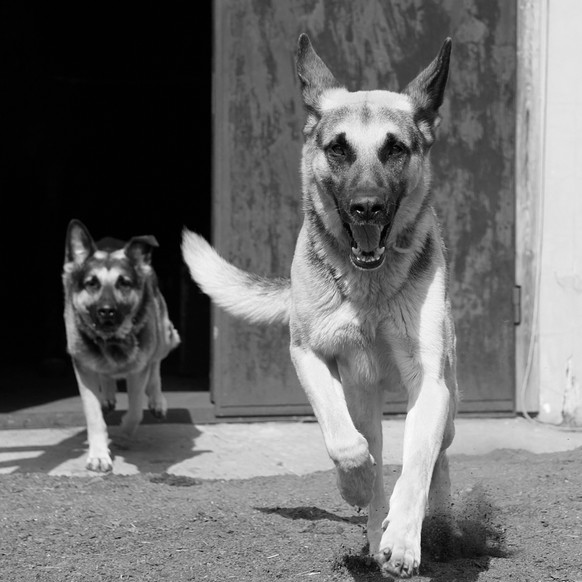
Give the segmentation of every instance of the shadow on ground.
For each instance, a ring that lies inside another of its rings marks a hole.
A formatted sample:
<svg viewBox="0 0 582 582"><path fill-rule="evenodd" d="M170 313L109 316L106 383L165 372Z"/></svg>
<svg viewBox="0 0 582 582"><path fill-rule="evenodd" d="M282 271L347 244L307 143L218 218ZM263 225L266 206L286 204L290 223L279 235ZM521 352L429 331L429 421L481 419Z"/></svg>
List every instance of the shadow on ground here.
<svg viewBox="0 0 582 582"><path fill-rule="evenodd" d="M195 443L201 432L192 424L167 424L158 422L152 425L147 419L139 428L136 435L130 442L119 438L119 427L114 423L108 427L110 439L110 450L113 458L114 472L120 474L147 473L164 473L171 467L208 451L196 448ZM16 435L10 445L0 446L0 471L15 473L33 473L68 474L80 476L98 474L86 470L85 466L88 449L87 434L85 429L65 429L61 432L54 431L54 436L49 443L13 441L18 438L18 431L13 431Z"/></svg>
<svg viewBox="0 0 582 582"><path fill-rule="evenodd" d="M365 524L367 519L364 514L355 516L343 517L314 506L303 506L299 507L280 507L268 508L256 507L256 509L266 514L277 514L285 518L296 520L300 519L309 521L324 520L334 521L355 524Z"/></svg>

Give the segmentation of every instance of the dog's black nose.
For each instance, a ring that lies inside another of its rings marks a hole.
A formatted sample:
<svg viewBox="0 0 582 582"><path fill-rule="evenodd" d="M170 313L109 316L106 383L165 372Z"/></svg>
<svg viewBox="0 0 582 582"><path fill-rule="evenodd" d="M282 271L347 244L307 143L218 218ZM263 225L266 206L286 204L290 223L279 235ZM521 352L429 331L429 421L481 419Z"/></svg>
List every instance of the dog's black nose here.
<svg viewBox="0 0 582 582"><path fill-rule="evenodd" d="M384 204L382 198L375 196L364 196L353 200L350 202L349 211L353 218L360 221L371 221L379 217L384 210Z"/></svg>
<svg viewBox="0 0 582 582"><path fill-rule="evenodd" d="M102 320L113 320L116 316L116 309L111 306L108 305L100 307L97 311L98 315Z"/></svg>

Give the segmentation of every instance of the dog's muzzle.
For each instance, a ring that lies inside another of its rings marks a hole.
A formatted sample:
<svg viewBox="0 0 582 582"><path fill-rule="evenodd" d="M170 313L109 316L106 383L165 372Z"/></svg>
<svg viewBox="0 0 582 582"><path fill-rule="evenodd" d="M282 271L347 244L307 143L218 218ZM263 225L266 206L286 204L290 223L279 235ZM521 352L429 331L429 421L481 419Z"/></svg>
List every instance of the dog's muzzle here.
<svg viewBox="0 0 582 582"><path fill-rule="evenodd" d="M367 189L355 192L345 207L344 205L343 220L344 228L348 234L351 246L350 258L352 263L356 268L368 271L377 269L382 266L385 260L385 244L393 217L392 209L393 205L387 203L384 193L380 191Z"/></svg>
<svg viewBox="0 0 582 582"><path fill-rule="evenodd" d="M122 316L116 308L108 305L104 305L97 307L92 315L93 325L96 331L107 335L115 333L121 324L122 320Z"/></svg>
<svg viewBox="0 0 582 582"><path fill-rule="evenodd" d="M351 245L350 260L355 267L362 270L375 270L382 266L385 260L385 244L389 229L389 225L384 226L373 224L356 225L352 224L344 223L344 227L349 236Z"/></svg>

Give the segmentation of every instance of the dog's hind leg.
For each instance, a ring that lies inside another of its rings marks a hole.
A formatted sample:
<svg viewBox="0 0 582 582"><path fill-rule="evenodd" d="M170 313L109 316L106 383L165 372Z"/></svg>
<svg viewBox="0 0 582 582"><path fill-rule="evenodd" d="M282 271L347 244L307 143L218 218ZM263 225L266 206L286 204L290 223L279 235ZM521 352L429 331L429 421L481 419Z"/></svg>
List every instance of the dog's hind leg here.
<svg viewBox="0 0 582 582"><path fill-rule="evenodd" d="M159 361L155 361L150 364L150 373L146 389L146 393L148 397L148 406L153 416L159 419L165 418L167 411L167 402L165 397L162 392L162 387L160 370L161 362Z"/></svg>
<svg viewBox="0 0 582 582"><path fill-rule="evenodd" d="M101 399L101 406L103 414L106 414L114 410L116 406L117 381L113 378L104 375L100 375Z"/></svg>
<svg viewBox="0 0 582 582"><path fill-rule="evenodd" d="M432 476L429 493L428 507L429 511L432 516L446 519L450 519L451 509L451 486L447 450L453 439L455 430L452 415L452 411L450 410L441 446L441 450L435 463Z"/></svg>
<svg viewBox="0 0 582 582"><path fill-rule="evenodd" d="M329 456L335 464L338 475L338 483L341 495L349 504L365 508L373 497L377 472L374 459L371 455L368 442L364 436L356 427L349 412L347 403L335 360L329 362L308 348L291 343L291 355L297 374L317 418Z"/></svg>
<svg viewBox="0 0 582 582"><path fill-rule="evenodd" d="M74 359L73 364L87 425L87 430L89 450L86 468L90 470L105 472L112 470L113 465L109 450L107 427L102 415L99 375L95 372L81 368Z"/></svg>
<svg viewBox="0 0 582 582"><path fill-rule="evenodd" d="M145 397L145 391L150 374L150 367L148 365L142 370L127 376L128 410L122 419L121 426L121 430L124 437L131 438L137 429L143 418L144 403Z"/></svg>
<svg viewBox="0 0 582 582"><path fill-rule="evenodd" d="M382 467L382 451L383 447L382 432L382 419L384 399L384 393L383 386L377 382L359 382L352 372L350 363L358 360L350 358L342 365L343 358L339 362L339 371L350 415L356 428L367 440L371 454L376 463L372 496L368 508L367 535L370 555L376 555L379 550L380 542L383 531L383 523L388 511L388 506L384 487ZM347 474L345 478L349 480Z"/></svg>

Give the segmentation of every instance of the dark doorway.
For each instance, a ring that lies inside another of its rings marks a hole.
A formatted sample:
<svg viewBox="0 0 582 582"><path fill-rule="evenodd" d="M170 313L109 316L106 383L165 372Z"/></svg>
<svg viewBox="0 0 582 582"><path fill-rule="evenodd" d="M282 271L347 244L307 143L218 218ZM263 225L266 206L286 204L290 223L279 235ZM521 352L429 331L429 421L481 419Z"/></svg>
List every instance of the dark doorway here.
<svg viewBox="0 0 582 582"><path fill-rule="evenodd" d="M195 15L185 4L146 3L126 5L120 3L34 4L35 8L15 1L3 3L0 21L0 89L4 104L0 122L0 190L3 204L1 236L3 337L1 355L2 409L7 410L77 393L65 347L61 278L65 231L70 218L81 218L96 239L109 235L124 239L141 234L154 234L161 245L154 253L154 263L172 319L182 335L182 346L164 362L163 373L168 379L166 389L207 388L209 363L209 305L191 283L182 263L179 246L183 225L210 236L211 178L211 2L196 3Z"/></svg>

